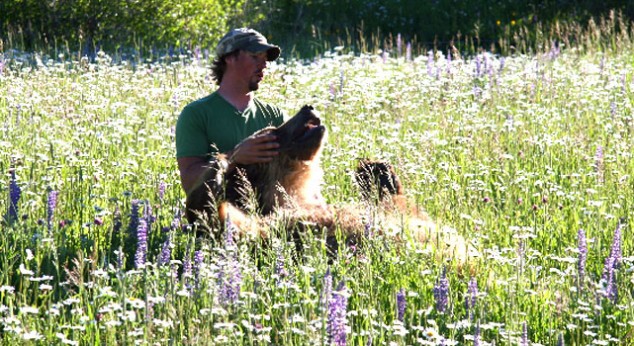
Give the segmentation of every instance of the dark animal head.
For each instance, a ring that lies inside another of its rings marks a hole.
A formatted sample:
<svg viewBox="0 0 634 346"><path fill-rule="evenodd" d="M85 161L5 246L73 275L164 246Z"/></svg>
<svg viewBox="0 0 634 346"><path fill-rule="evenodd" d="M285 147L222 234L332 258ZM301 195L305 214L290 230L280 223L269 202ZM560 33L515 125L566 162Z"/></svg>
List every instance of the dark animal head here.
<svg viewBox="0 0 634 346"><path fill-rule="evenodd" d="M390 195L399 195L403 194L402 186L392 167L389 163L377 161L372 161L363 159L359 161L355 177L364 199L369 200L375 199L382 200Z"/></svg>
<svg viewBox="0 0 634 346"><path fill-rule="evenodd" d="M257 201L256 211L263 214L268 214L276 208L299 202L315 194L315 190L320 185L322 172L318 159L326 134L326 130L312 106L306 105L294 116L277 128L269 127L258 132L253 135L272 134L276 136L279 144L278 153L270 162L247 165L237 165L235 171L227 173L227 200L244 210L255 209L247 207L246 200ZM242 191L250 189L254 192L249 196Z"/></svg>
<svg viewBox="0 0 634 346"><path fill-rule="evenodd" d="M307 161L313 159L320 149L326 131L313 107L307 104L294 116L279 127L269 131L276 136L280 146L278 149L280 156L285 156L292 160Z"/></svg>

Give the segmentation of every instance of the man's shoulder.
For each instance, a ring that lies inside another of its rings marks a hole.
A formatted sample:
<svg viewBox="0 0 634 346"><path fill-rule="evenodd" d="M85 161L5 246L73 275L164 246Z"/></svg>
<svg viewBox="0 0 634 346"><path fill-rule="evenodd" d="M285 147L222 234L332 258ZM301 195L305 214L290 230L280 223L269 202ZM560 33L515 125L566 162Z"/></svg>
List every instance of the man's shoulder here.
<svg viewBox="0 0 634 346"><path fill-rule="evenodd" d="M207 107L221 100L217 92L214 92L204 97L198 99L191 102L185 106L185 109L194 109L203 107Z"/></svg>
<svg viewBox="0 0 634 346"><path fill-rule="evenodd" d="M181 112L181 117L207 117L211 114L217 116L230 113L231 109L217 92L215 92L206 96L191 102L185 106Z"/></svg>

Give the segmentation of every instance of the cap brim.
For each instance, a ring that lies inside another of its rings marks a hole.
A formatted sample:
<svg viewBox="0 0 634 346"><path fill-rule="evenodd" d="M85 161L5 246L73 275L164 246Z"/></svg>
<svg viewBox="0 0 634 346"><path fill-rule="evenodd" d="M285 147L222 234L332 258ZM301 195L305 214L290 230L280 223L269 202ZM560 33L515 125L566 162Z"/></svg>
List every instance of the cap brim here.
<svg viewBox="0 0 634 346"><path fill-rule="evenodd" d="M280 56L281 52L281 48L275 45L265 44L255 42L244 48L244 50L254 53L258 53L266 51L267 53L267 60L272 61L276 60Z"/></svg>

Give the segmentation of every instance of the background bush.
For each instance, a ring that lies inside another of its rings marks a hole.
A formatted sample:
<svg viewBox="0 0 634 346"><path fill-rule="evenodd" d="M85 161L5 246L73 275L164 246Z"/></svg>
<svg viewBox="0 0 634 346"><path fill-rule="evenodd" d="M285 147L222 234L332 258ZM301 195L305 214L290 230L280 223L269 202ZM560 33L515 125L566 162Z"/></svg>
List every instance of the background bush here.
<svg viewBox="0 0 634 346"><path fill-rule="evenodd" d="M288 53L311 55L333 45L344 45L356 51L383 49L393 43L397 34L405 41L414 43L414 47L445 47L451 44L462 50L480 47L501 49L503 53L510 53L509 48L500 39L509 41L526 27L532 32L552 31L553 23L578 22L587 23L591 17L606 16L611 9L619 10L628 20L634 17L634 3L622 0L590 1L555 0L537 1L500 0L496 1L442 0L250 0L191 0L179 1L147 0L142 1L122 0L79 0L67 1L5 0L0 3L0 38L9 46L29 50L41 47L68 46L74 50L81 48L84 54L92 55L100 48L110 51L122 48L150 51L170 47L213 47L221 35L233 26L251 26L263 31L270 39L283 45ZM540 37L532 37L534 43Z"/></svg>
<svg viewBox="0 0 634 346"><path fill-rule="evenodd" d="M344 44L357 51L381 48L392 43L396 34L401 34L404 41L416 43L416 47L444 47L451 44L463 49L473 47L506 49L499 39L512 37L524 27L548 31L552 23L575 21L586 22L593 16L606 15L612 8L621 11L627 19L634 17L634 4L626 1L610 0L600 2L563 0L532 1L402 0L383 1L371 0L197 0L175 1L149 0L141 1L119 0L84 0L64 1L6 0L0 3L0 38L9 46L29 50L39 47L69 46L74 50L81 48L84 54L92 54L100 48L111 50L119 48L152 49L171 47L212 47L221 35L233 26L249 26L257 28L296 54L311 55L327 46ZM472 42L462 41L465 37L471 38Z"/></svg>

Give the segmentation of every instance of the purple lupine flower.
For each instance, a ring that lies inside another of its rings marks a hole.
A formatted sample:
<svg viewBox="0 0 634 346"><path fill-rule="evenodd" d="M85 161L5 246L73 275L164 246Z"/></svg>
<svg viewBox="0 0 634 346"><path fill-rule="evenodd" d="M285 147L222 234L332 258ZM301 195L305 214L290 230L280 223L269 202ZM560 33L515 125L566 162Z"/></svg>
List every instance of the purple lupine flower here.
<svg viewBox="0 0 634 346"><path fill-rule="evenodd" d="M615 231L609 256L606 258L602 276L602 280L605 286L605 296L613 302L616 303L618 299L618 290L616 282L616 275L615 271L620 265L622 259L621 248L621 232L622 224L619 223Z"/></svg>
<svg viewBox="0 0 634 346"><path fill-rule="evenodd" d="M339 285L336 291L334 291L328 305L328 312L327 331L329 340L329 344L333 344L337 346L342 346L346 345L347 319L346 320L347 306L347 297L345 291L345 283L342 281Z"/></svg>
<svg viewBox="0 0 634 346"><path fill-rule="evenodd" d="M130 220L129 222L128 229L128 233L130 234L134 234L138 228L139 224L139 200L135 199L134 198L131 202Z"/></svg>
<svg viewBox="0 0 634 346"><path fill-rule="evenodd" d="M618 269L621 263L622 259L621 242L622 225L620 222L614 232L613 240L611 248L610 255L613 259L613 263L614 267Z"/></svg>
<svg viewBox="0 0 634 346"><path fill-rule="evenodd" d="M200 250L198 250L194 252L194 271L195 287L198 288L200 284L201 278L202 267L204 260L204 253Z"/></svg>
<svg viewBox="0 0 634 346"><path fill-rule="evenodd" d="M397 293L396 297L397 305L397 319L402 322L403 322L405 314L406 306L406 298L405 291L402 287Z"/></svg>
<svg viewBox="0 0 634 346"><path fill-rule="evenodd" d="M578 249L579 253L578 264L578 286L582 287L585 275L585 269L587 257L587 243L585 231L583 229L579 229L578 234Z"/></svg>
<svg viewBox="0 0 634 346"><path fill-rule="evenodd" d="M190 256L190 249L188 245L183 259L183 269L181 279L182 277L183 282L186 282L192 275L192 268L193 268Z"/></svg>
<svg viewBox="0 0 634 346"><path fill-rule="evenodd" d="M522 333L520 342L520 346L527 346L529 345L528 338L528 329L526 321L523 322Z"/></svg>
<svg viewBox="0 0 634 346"><path fill-rule="evenodd" d="M227 216L225 224L225 248L231 248L235 246L235 241L234 237L237 231L236 227L233 224L230 219L230 215L228 213Z"/></svg>
<svg viewBox="0 0 634 346"><path fill-rule="evenodd" d="M559 333L558 337L557 346L564 346L564 342L563 335L562 333Z"/></svg>
<svg viewBox="0 0 634 346"><path fill-rule="evenodd" d="M475 328L474 335L474 341L473 345L476 346L480 346L480 327L479 323L478 323Z"/></svg>
<svg viewBox="0 0 634 346"><path fill-rule="evenodd" d="M139 269L144 267L147 257L147 224L145 219L140 219L139 222L136 233L137 237L137 247L135 255L135 268Z"/></svg>
<svg viewBox="0 0 634 346"><path fill-rule="evenodd" d="M427 70L428 76L433 77L434 75L433 71L434 63L434 59L433 52L431 51L428 52L427 66Z"/></svg>
<svg viewBox="0 0 634 346"><path fill-rule="evenodd" d="M171 239L168 235L168 238L164 241L158 261L157 261L159 266L163 266L168 264L170 262L171 256Z"/></svg>
<svg viewBox="0 0 634 346"><path fill-rule="evenodd" d="M155 215L153 213L152 207L150 201L149 203L149 199L144 201L145 206L143 216L145 219L148 227L148 231L150 229L152 224L156 219Z"/></svg>
<svg viewBox="0 0 634 346"><path fill-rule="evenodd" d="M449 284L448 280L446 276L446 271L444 268L443 270L437 284L433 287L433 293L436 303L436 310L441 313L445 312L448 306L449 288Z"/></svg>
<svg viewBox="0 0 634 346"><path fill-rule="evenodd" d="M181 221L182 213L180 209L176 209L174 217L170 225L170 230L175 230L179 229L179 226Z"/></svg>
<svg viewBox="0 0 634 346"><path fill-rule="evenodd" d="M233 304L238 300L242 281L242 276L236 259L232 258L227 258L224 262L218 272L219 282L219 300L221 304L225 306Z"/></svg>
<svg viewBox="0 0 634 346"><path fill-rule="evenodd" d="M50 232L52 229L52 223L54 215L54 211L57 204L57 200L58 192L55 190L51 190L48 195L47 206L47 222L49 230Z"/></svg>
<svg viewBox="0 0 634 346"><path fill-rule="evenodd" d="M614 262L614 258L608 257L606 260L606 267L609 267L606 279L602 280L605 286L604 294L606 298L607 298L615 304L618 300L618 290L616 282L616 274Z"/></svg>
<svg viewBox="0 0 634 346"><path fill-rule="evenodd" d="M9 185L9 205L7 217L6 217L9 222L12 222L18 219L18 203L21 196L21 189L17 183L16 178L15 172L12 168L11 173L11 179Z"/></svg>
<svg viewBox="0 0 634 346"><path fill-rule="evenodd" d="M222 305L229 305L235 303L238 299L242 281L242 276L239 265L237 254L237 249L234 238L234 234L236 231L235 227L231 222L228 215L225 225L225 236L224 253L220 256L218 276L219 286L219 300Z"/></svg>
<svg viewBox="0 0 634 346"><path fill-rule="evenodd" d="M274 270L275 274L277 277L276 281L278 285L280 284L281 280L281 278L285 278L289 275L288 271L285 269L284 260L284 255L282 251L282 246L279 246L277 252L277 257L275 266Z"/></svg>
<svg viewBox="0 0 634 346"><path fill-rule="evenodd" d="M469 282L468 287L467 295L465 299L465 305L467 313L467 314L471 319L473 318L473 314L476 303L477 298L478 290L477 282L475 277L472 277Z"/></svg>
<svg viewBox="0 0 634 346"><path fill-rule="evenodd" d="M158 190L159 199L162 200L164 199L165 191L166 187L166 183L163 181L162 181L159 183Z"/></svg>
<svg viewBox="0 0 634 346"><path fill-rule="evenodd" d="M397 35L397 51L398 57L401 57L402 55L402 40L401 35L399 32Z"/></svg>

